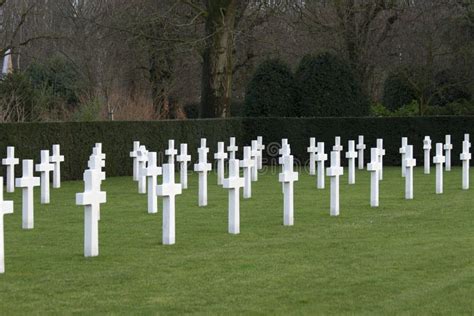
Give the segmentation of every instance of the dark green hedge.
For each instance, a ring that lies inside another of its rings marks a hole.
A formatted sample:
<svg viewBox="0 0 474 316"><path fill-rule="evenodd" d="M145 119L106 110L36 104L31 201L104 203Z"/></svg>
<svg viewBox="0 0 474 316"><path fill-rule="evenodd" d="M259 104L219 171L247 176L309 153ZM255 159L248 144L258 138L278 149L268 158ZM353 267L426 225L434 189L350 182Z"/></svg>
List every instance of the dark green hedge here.
<svg viewBox="0 0 474 316"><path fill-rule="evenodd" d="M227 141L230 136L237 137L239 145L247 144L258 135L262 135L266 144L280 142L281 138L289 138L292 151L297 158L303 160L307 158L306 149L310 137L316 137L318 141L325 141L328 149L333 144L335 135L340 135L346 148L348 139L356 139L359 134L365 135L368 146L375 146L376 138L383 137L387 154L385 161L387 165L397 165L401 162L398 150L402 136L408 136L410 144L415 145L415 153L421 167L422 159L422 141L425 135L430 135L434 143L443 141L445 133L451 133L454 146L453 162L458 163L464 133L474 134L474 116L462 117L378 118L247 118L145 122L116 122L0 124L0 157L6 156L6 146L11 145L16 146L16 156L22 159L39 159L41 149L49 149L53 143L60 143L62 151L66 158L62 171L63 179L81 179L89 155L95 142L102 142L104 151L107 155L106 167L107 177L131 175L132 165L129 155L134 140L140 140L150 150L161 152L166 148L168 139L175 139L177 143L187 142L194 161L200 137L206 137L211 150L210 159L218 141ZM21 168L16 169L18 175ZM370 157L366 151L366 158Z"/></svg>

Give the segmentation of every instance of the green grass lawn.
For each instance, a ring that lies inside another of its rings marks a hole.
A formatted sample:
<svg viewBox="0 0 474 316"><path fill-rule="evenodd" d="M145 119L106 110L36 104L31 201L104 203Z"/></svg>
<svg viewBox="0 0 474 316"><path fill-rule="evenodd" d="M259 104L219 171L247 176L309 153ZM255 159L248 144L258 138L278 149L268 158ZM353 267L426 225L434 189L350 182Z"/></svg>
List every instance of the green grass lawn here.
<svg viewBox="0 0 474 316"><path fill-rule="evenodd" d="M214 173L209 180L209 206L202 208L197 207L197 175L190 176L190 188L177 198L176 213L176 246L161 246L161 200L158 214L147 215L146 195L138 195L136 183L130 178L109 178L102 184L109 200L101 209L100 236L100 257L83 258L83 207L75 206L75 192L83 192L83 182L65 182L60 190L52 190L51 205L39 205L39 189L35 193L35 229L27 232L21 229L21 190L4 196L15 201L15 214L5 216L6 273L0 276L0 314L49 313L128 313L275 314L414 313L474 314L474 190L461 191L461 171L458 167L445 175L445 195L435 195L435 174L423 175L421 166L415 171L415 200L404 201L404 183L399 168L385 168L379 208L375 209L369 207L369 172L357 172L357 185L347 186L347 174L341 180L341 214L337 219L329 216L329 180L325 191L315 189L315 178L303 173L295 187L295 227L282 227L283 215L281 185L276 174L264 174L253 187L253 199L241 201L241 235L234 236L227 233L227 190L217 187Z"/></svg>

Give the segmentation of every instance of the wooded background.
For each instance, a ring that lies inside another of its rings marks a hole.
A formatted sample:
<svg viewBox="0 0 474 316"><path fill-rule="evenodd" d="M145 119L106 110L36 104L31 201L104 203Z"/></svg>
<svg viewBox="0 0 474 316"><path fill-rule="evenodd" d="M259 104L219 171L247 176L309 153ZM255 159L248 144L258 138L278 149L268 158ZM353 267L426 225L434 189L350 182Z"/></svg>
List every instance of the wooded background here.
<svg viewBox="0 0 474 316"><path fill-rule="evenodd" d="M278 59L294 70L304 56L329 52L347 61L363 93L372 104L382 103L386 78L395 71L402 71L423 115L423 106L432 104L438 94L434 89L446 91L456 89L463 99L472 99L474 68L474 3L469 0L333 0L73 0L0 0L0 53L11 51L15 72L28 74L28 83L19 77L0 88L7 97L2 104L0 121L93 120L97 119L140 120L197 117L227 117L241 114L240 108L245 99L247 86L258 65L269 59ZM11 92L19 89L28 90L31 81L36 92L32 96ZM17 107L18 103L30 104L35 111Z"/></svg>

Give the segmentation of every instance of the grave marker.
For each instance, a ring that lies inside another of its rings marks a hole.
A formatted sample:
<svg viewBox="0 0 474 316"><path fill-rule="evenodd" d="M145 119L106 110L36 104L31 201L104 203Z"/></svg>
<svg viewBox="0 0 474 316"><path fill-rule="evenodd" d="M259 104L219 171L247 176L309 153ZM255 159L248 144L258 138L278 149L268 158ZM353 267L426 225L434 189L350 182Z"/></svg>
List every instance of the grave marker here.
<svg viewBox="0 0 474 316"><path fill-rule="evenodd" d="M307 147L307 151L309 154L309 174L312 175L316 175L316 155L317 151L316 140L314 137L311 137L310 140L310 144L308 148Z"/></svg>
<svg viewBox="0 0 474 316"><path fill-rule="evenodd" d="M168 149L165 150L165 155L168 156L168 163L173 164L175 163L175 157L178 153L176 149L175 148L175 141L173 140L168 140Z"/></svg>
<svg viewBox="0 0 474 316"><path fill-rule="evenodd" d="M218 142L218 149L217 153L214 154L214 158L217 162L217 183L218 185L222 185L224 179L225 167L225 161L228 157L228 152L227 154L224 150L225 146L224 142Z"/></svg>
<svg viewBox="0 0 474 316"><path fill-rule="evenodd" d="M279 181L282 182L283 187L284 201L284 226L294 226L294 182L298 180L298 172L294 172L294 165L293 156L289 155L283 157L283 167L282 171L279 175Z"/></svg>
<svg viewBox="0 0 474 316"><path fill-rule="evenodd" d="M22 160L22 178L16 178L16 187L22 187L22 229L34 229L34 187L40 185L40 178L33 175L33 160Z"/></svg>
<svg viewBox="0 0 474 316"><path fill-rule="evenodd" d="M364 137L363 135L359 135L358 138L358 143L356 148L358 151L358 168L361 170L365 169L364 168L364 152L366 148L366 146L364 143Z"/></svg>
<svg viewBox="0 0 474 316"><path fill-rule="evenodd" d="M443 144L441 143L437 143L436 146L436 156L433 157L433 162L436 166L436 194L442 194L443 192L443 164L444 164L446 160L445 156L443 156Z"/></svg>
<svg viewBox="0 0 474 316"><path fill-rule="evenodd" d="M40 164L36 164L36 172L40 172L41 194L41 204L50 204L50 174L54 169L54 165L50 161L49 150L41 150L41 160Z"/></svg>
<svg viewBox="0 0 474 316"><path fill-rule="evenodd" d="M423 141L424 159L424 174L430 174L430 154L432 147L432 142L430 137L426 135Z"/></svg>
<svg viewBox="0 0 474 316"><path fill-rule="evenodd" d="M230 137L230 143L228 147L227 146L227 150L229 154L229 160L234 159L236 159L236 152L238 152L238 146L236 146L236 141L235 137Z"/></svg>
<svg viewBox="0 0 474 316"><path fill-rule="evenodd" d="M355 141L351 140L348 143L348 152L346 152L346 157L348 160L348 183L351 184L355 184L355 161L358 156L358 154L356 150L355 149Z"/></svg>
<svg viewBox="0 0 474 316"><path fill-rule="evenodd" d="M180 180L182 187L182 189L187 189L188 187L188 164L191 160L191 155L187 155L187 144L181 144L180 147L180 155L177 156L177 161L179 162L180 166Z"/></svg>
<svg viewBox="0 0 474 316"><path fill-rule="evenodd" d="M59 144L55 144L52 148L52 154L49 159L50 159L51 164L52 162L54 166L53 173L53 188L60 188L61 186L61 163L65 161L64 156L60 154L60 146Z"/></svg>
<svg viewBox="0 0 474 316"><path fill-rule="evenodd" d="M194 171L199 173L199 206L205 206L208 204L207 199L207 176L208 172L212 170L212 165L207 162L207 155L210 149L206 147L206 139L202 137L201 142L201 146L198 150L198 155L199 159L197 164L194 165Z"/></svg>
<svg viewBox="0 0 474 316"><path fill-rule="evenodd" d="M405 177L406 171L405 160L406 152L406 148L408 145L408 138L406 137L402 137L401 144L401 148L400 146L399 152L401 155L401 169L402 177Z"/></svg>
<svg viewBox="0 0 474 316"><path fill-rule="evenodd" d="M406 168L405 180L405 198L408 199L413 199L414 194L413 183L414 179L413 178L413 170L416 165L416 159L413 158L413 145L409 145L407 146L406 155L406 160L405 164Z"/></svg>
<svg viewBox="0 0 474 316"><path fill-rule="evenodd" d="M138 153L140 146L140 142L138 141L134 141L133 144L133 149L130 153L130 156L133 160L133 179L134 181L138 181L139 175L139 170L138 157Z"/></svg>
<svg viewBox="0 0 474 316"><path fill-rule="evenodd" d="M147 192L146 181L146 177L143 176L143 169L145 169L148 161L148 151L145 146L141 145L139 148L137 156L138 166L138 193L141 194L146 194Z"/></svg>
<svg viewBox="0 0 474 316"><path fill-rule="evenodd" d="M143 174L142 176L146 177L147 181L148 193L148 214L154 214L158 212L158 203L156 191L157 185L157 180L159 175L162 175L162 168L157 165L158 161L157 160L157 152L148 152L148 162L147 167L142 170ZM174 158L172 163L174 166Z"/></svg>
<svg viewBox="0 0 474 316"><path fill-rule="evenodd" d="M258 181L258 162L260 153L257 140L252 140L251 143L251 156L254 161L254 165L251 169L252 182L253 181Z"/></svg>
<svg viewBox="0 0 474 316"><path fill-rule="evenodd" d="M325 152L325 146L324 142L318 142L317 151L317 153L315 157L317 164L317 188L320 189L324 189L325 187L325 161L327 161L328 157L328 156Z"/></svg>
<svg viewBox="0 0 474 316"><path fill-rule="evenodd" d="M378 157L379 157L378 149L376 148L372 148L371 151L371 162L367 165L367 169L371 174L371 182L370 180L371 188L371 192L370 203L371 207L378 207L379 205L379 177L378 172L380 171L381 167Z"/></svg>
<svg viewBox="0 0 474 316"><path fill-rule="evenodd" d="M462 162L462 189L464 190L468 190L470 186L469 179L469 175L470 161L472 157L470 150L471 145L468 139L463 141L463 150L461 154L460 155L460 159Z"/></svg>
<svg viewBox="0 0 474 316"><path fill-rule="evenodd" d="M84 178L84 193L76 193L76 204L84 206L84 257L94 257L99 255L99 231L98 227L100 210L100 204L106 203L106 192L101 191L101 182L99 173L93 170L89 169L84 172L83 180Z"/></svg>
<svg viewBox="0 0 474 316"><path fill-rule="evenodd" d="M327 176L331 178L330 183L330 216L339 216L340 211L339 194L339 179L343 174L343 169L340 165L340 153L334 150L331 154L331 166L327 170Z"/></svg>
<svg viewBox="0 0 474 316"><path fill-rule="evenodd" d="M257 139L258 147L259 153L260 151L258 158L258 168L260 171L263 167L263 150L265 150L265 146L263 143L263 138L262 136L258 136Z"/></svg>
<svg viewBox="0 0 474 316"><path fill-rule="evenodd" d="M343 151L343 146L341 144L341 138L340 136L336 136L335 139L335 145L333 147L333 151L338 152L339 152L339 153Z"/></svg>
<svg viewBox="0 0 474 316"><path fill-rule="evenodd" d="M162 241L163 245L171 245L175 244L175 201L176 195L182 194L182 188L180 184L175 182L175 175L174 164L163 164L163 184L157 187L157 195L163 197L163 206L162 237Z"/></svg>
<svg viewBox="0 0 474 316"><path fill-rule="evenodd" d="M2 164L6 166L7 167L6 174L7 178L6 179L6 183L7 187L6 191L10 193L14 192L15 188L15 182L14 178L15 174L14 168L15 170L15 165L19 164L19 159L15 157L15 147L11 146L8 146L7 149L7 158L6 158L2 160Z"/></svg>
<svg viewBox="0 0 474 316"><path fill-rule="evenodd" d="M240 234L240 188L244 187L244 178L240 178L239 160L234 159L229 161L229 177L223 181L223 187L229 190L228 213L228 232L231 234Z"/></svg>
<svg viewBox="0 0 474 316"><path fill-rule="evenodd" d="M251 174L252 169L255 165L255 161L252 159L251 154L251 147L247 146L245 146L243 150L243 158L240 162L240 166L243 170L244 180L244 190L243 197L246 199L251 198L251 187L252 183Z"/></svg>
<svg viewBox="0 0 474 316"><path fill-rule="evenodd" d="M383 139L377 139L377 147L379 155L379 161L380 165L379 178L381 180L383 180L383 157L385 156L386 152L384 148L383 147Z"/></svg>
<svg viewBox="0 0 474 316"><path fill-rule="evenodd" d="M5 271L4 238L4 215L11 214L13 214L13 201L5 201L3 198L3 177L0 177L0 274L3 274Z"/></svg>
<svg viewBox="0 0 474 316"><path fill-rule="evenodd" d="M446 135L445 138L445 145L444 143L445 155L446 159L445 168L446 171L451 171L451 152L453 148L453 146L451 142L451 135Z"/></svg>

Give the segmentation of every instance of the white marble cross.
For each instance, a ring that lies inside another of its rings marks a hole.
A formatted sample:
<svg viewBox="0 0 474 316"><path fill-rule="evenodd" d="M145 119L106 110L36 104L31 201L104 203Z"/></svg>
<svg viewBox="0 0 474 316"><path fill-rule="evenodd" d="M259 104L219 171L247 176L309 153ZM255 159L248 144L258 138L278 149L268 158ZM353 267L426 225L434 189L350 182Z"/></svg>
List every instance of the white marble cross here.
<svg viewBox="0 0 474 316"><path fill-rule="evenodd" d="M263 150L265 150L265 146L263 143L263 137L261 136L257 136L258 149L260 153L259 152L258 161L258 168L260 171L263 167Z"/></svg>
<svg viewBox="0 0 474 316"><path fill-rule="evenodd" d="M182 189L187 189L188 187L188 164L191 160L191 155L188 155L187 150L188 149L187 144L181 144L180 147L180 155L177 156L177 161L179 162L180 166L180 180L182 187Z"/></svg>
<svg viewBox="0 0 474 316"><path fill-rule="evenodd" d="M402 137L401 142L401 146L399 150L399 152L401 155L401 171L402 177L405 177L406 171L405 162L406 148L408 145L408 138L406 137Z"/></svg>
<svg viewBox="0 0 474 316"><path fill-rule="evenodd" d="M472 159L472 155L470 152L470 145L471 145L468 139L463 141L463 150L461 154L460 155L460 159L462 162L462 189L464 190L468 190L470 186L469 176L470 160Z"/></svg>
<svg viewBox="0 0 474 316"><path fill-rule="evenodd" d="M165 150L165 155L168 156L168 163L174 164L175 162L175 155L176 157L178 153L176 149L175 148L175 141L173 140L169 140L168 143L168 149Z"/></svg>
<svg viewBox="0 0 474 316"><path fill-rule="evenodd" d="M65 160L64 156L60 154L60 145L55 143L52 147L52 155L49 157L49 161L54 164L53 175L53 188L60 188L61 186L61 163L65 161Z"/></svg>
<svg viewBox="0 0 474 316"><path fill-rule="evenodd" d="M298 180L298 172L294 172L294 163L292 155L288 155L283 157L283 167L282 171L279 175L279 181L283 184L284 204L284 226L294 226L294 182Z"/></svg>
<svg viewBox="0 0 474 316"><path fill-rule="evenodd" d="M471 147L470 138L470 134L466 134L468 133L464 134L464 142L465 140L468 144L468 148L470 149Z"/></svg>
<svg viewBox="0 0 474 316"><path fill-rule="evenodd" d="M162 232L162 241L163 245L171 245L175 244L176 229L175 226L175 201L176 195L182 194L182 189L181 184L175 182L175 173L174 164L164 164L162 168L163 168L163 184L157 187L157 195L163 197L163 209Z"/></svg>
<svg viewBox="0 0 474 316"><path fill-rule="evenodd" d="M224 142L218 142L218 149L217 153L214 154L214 158L217 162L217 182L218 186L223 184L225 169L225 161L228 157L228 153L225 152L225 146Z"/></svg>
<svg viewBox="0 0 474 316"><path fill-rule="evenodd" d="M308 148L307 147L307 151L309 154L309 174L312 175L316 175L316 155L317 151L316 142L316 138L312 137L310 139L310 144Z"/></svg>
<svg viewBox="0 0 474 316"><path fill-rule="evenodd" d="M364 168L364 152L366 148L366 146L364 143L364 137L363 135L359 135L358 138L358 143L356 147L356 148L358 151L358 169L363 170Z"/></svg>
<svg viewBox="0 0 474 316"><path fill-rule="evenodd" d="M414 194L414 190L413 186L414 178L413 174L414 168L416 165L416 159L413 158L413 145L408 145L406 150L405 167L406 165L405 184L405 198L408 199L413 199Z"/></svg>
<svg viewBox="0 0 474 316"><path fill-rule="evenodd" d="M327 176L331 178L330 183L330 216L339 216L340 211L339 194L339 188L340 178L343 174L343 169L340 165L340 152L332 151L331 154L331 166L327 170Z"/></svg>
<svg viewBox="0 0 474 316"><path fill-rule="evenodd" d="M451 135L446 135L445 138L445 142L444 146L446 161L445 166L445 170L447 171L451 171L451 152L453 148L453 146L451 142Z"/></svg>
<svg viewBox="0 0 474 316"><path fill-rule="evenodd" d="M145 169L148 161L148 151L145 146L141 145L139 148L137 155L138 169L138 190L139 194L146 194L147 190L146 183L146 177L143 176L143 171L141 170Z"/></svg>
<svg viewBox="0 0 474 316"><path fill-rule="evenodd" d="M101 182L99 173L93 170L89 169L84 171L84 193L76 193L76 204L84 206L84 257L94 257L99 255L99 228L98 228L100 208L100 204L106 203L106 192L100 190Z"/></svg>
<svg viewBox="0 0 474 316"><path fill-rule="evenodd" d="M202 137L201 142L201 146L198 150L198 163L194 165L194 171L199 173L199 206L205 206L208 204L207 199L207 178L208 172L212 170L212 165L207 162L207 155L210 149L206 147L206 139Z"/></svg>
<svg viewBox="0 0 474 316"><path fill-rule="evenodd" d="M339 153L343 151L343 146L341 144L341 138L340 136L336 136L335 139L335 145L333 147L333 151L339 152Z"/></svg>
<svg viewBox="0 0 474 316"><path fill-rule="evenodd" d="M93 150L93 154L89 157L88 164L88 168L95 172L99 175L99 179L102 183L106 178L106 173L101 169L106 166L105 165L105 160L102 160L101 155L97 155L98 151L95 147Z"/></svg>
<svg viewBox="0 0 474 316"><path fill-rule="evenodd" d="M260 152L257 140L252 140L251 143L251 157L254 161L254 165L251 169L251 173L252 181L258 181L258 163Z"/></svg>
<svg viewBox="0 0 474 316"><path fill-rule="evenodd" d="M102 167L106 167L105 166L106 153L105 155L102 151L102 143L95 143L95 146L93 148L93 154L98 156L99 158L102 162Z"/></svg>
<svg viewBox="0 0 474 316"><path fill-rule="evenodd" d="M243 150L243 158L240 162L240 166L243 170L244 180L244 188L243 197L246 199L251 198L252 193L251 192L251 184L252 186L251 175L252 169L255 165L255 160L252 159L251 154L251 147L249 146L245 146Z"/></svg>
<svg viewBox="0 0 474 316"><path fill-rule="evenodd" d="M223 188L229 189L228 212L228 232L231 234L240 234L240 188L244 187L244 178L240 177L239 160L234 159L229 161L229 177L223 180Z"/></svg>
<svg viewBox="0 0 474 316"><path fill-rule="evenodd" d="M371 161L367 166L367 170L371 173L370 184L371 189L370 202L371 207L378 207L379 205L379 177L378 173L381 169L381 165L378 158L379 156L378 149L376 148L372 148L371 151Z"/></svg>
<svg viewBox="0 0 474 316"><path fill-rule="evenodd" d="M3 198L3 177L0 177L0 274L3 274L5 271L4 248L4 215L8 214L12 214L14 209L13 206L13 201L5 201Z"/></svg>
<svg viewBox="0 0 474 316"><path fill-rule="evenodd" d="M287 139L282 139L282 142L281 147L279 150L280 157L278 159L279 164L282 165L283 165L284 161L284 157L287 156L291 155L291 149ZM282 192L284 192L284 186L282 183Z"/></svg>
<svg viewBox="0 0 474 316"><path fill-rule="evenodd" d="M425 136L424 140L423 140L424 160L424 174L430 174L430 168L431 154L430 154L432 147L432 142L430 136Z"/></svg>
<svg viewBox="0 0 474 316"><path fill-rule="evenodd" d="M443 156L443 144L441 143L437 143L436 146L436 154L433 158L433 163L435 164L436 168L436 194L442 194L443 192L443 164L444 164L446 160L445 156Z"/></svg>
<svg viewBox="0 0 474 316"><path fill-rule="evenodd" d="M22 225L23 229L34 229L34 199L33 195L34 191L34 187L40 185L40 178L33 175L34 170L33 165L33 160L22 160L22 167L23 171L22 178L16 178L16 187L22 187Z"/></svg>
<svg viewBox="0 0 474 316"><path fill-rule="evenodd" d="M41 159L40 164L36 164L35 168L36 172L40 172L41 194L41 204L50 204L50 174L54 169L54 164L50 163L50 159L49 150L41 150Z"/></svg>
<svg viewBox="0 0 474 316"><path fill-rule="evenodd" d="M351 184L355 184L355 169L356 169L355 165L355 161L358 156L358 154L356 150L355 149L355 141L351 140L348 143L348 152L346 152L346 157L348 160L348 183Z"/></svg>
<svg viewBox="0 0 474 316"><path fill-rule="evenodd" d="M130 153L130 157L133 158L133 179L134 181L138 181L139 176L139 172L138 157L138 153L140 146L140 142L138 141L134 141L133 144L133 149Z"/></svg>
<svg viewBox="0 0 474 316"><path fill-rule="evenodd" d="M379 173L379 179L382 180L383 180L383 157L385 156L386 152L386 151L383 147L383 139L377 139L377 147L379 156L379 160L381 167Z"/></svg>
<svg viewBox="0 0 474 316"><path fill-rule="evenodd" d="M238 146L236 146L236 141L235 137L230 137L230 143L228 147L227 146L227 151L229 154L229 160L234 159L236 159L236 152L238 152Z"/></svg>
<svg viewBox="0 0 474 316"><path fill-rule="evenodd" d="M325 187L325 161L327 161L328 157L328 156L325 152L325 146L324 142L318 142L317 147L317 153L315 157L315 159L317 163L317 188L320 189L324 189Z"/></svg>
<svg viewBox="0 0 474 316"><path fill-rule="evenodd" d="M153 214L158 212L158 204L156 192L157 182L158 176L162 174L162 168L157 165L158 161L157 160L157 152L148 152L148 163L146 168L142 169L143 174L142 176L146 177L147 181L148 193L148 213Z"/></svg>
<svg viewBox="0 0 474 316"><path fill-rule="evenodd" d="M14 192L15 188L15 182L14 178L15 174L14 168L15 170L15 165L19 164L19 159L15 157L15 147L11 146L7 146L7 158L3 159L2 162L3 165L7 166L6 175L6 187L7 185L6 191L10 193Z"/></svg>

